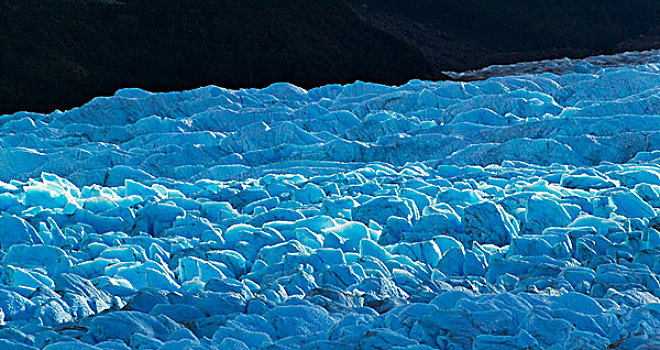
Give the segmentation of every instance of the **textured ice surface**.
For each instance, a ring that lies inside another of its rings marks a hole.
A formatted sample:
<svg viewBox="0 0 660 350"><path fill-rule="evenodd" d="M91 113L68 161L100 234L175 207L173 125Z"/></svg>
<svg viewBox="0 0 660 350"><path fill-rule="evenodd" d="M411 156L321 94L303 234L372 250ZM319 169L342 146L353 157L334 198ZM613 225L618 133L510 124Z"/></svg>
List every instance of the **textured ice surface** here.
<svg viewBox="0 0 660 350"><path fill-rule="evenodd" d="M213 86L182 92L156 94L129 88L70 111L48 114L22 113L0 116L0 348L9 349L476 349L660 348L660 70L657 53L618 56L616 67L598 67L598 59L574 61L556 73L508 75L467 83L414 81L399 87L370 84L329 85L307 91L288 84L275 84L264 89L228 90Z"/></svg>
<svg viewBox="0 0 660 350"><path fill-rule="evenodd" d="M660 63L660 50L650 50L639 52L629 52L613 55L604 55L588 57L583 59L571 59L567 58L559 59L550 59L539 61L525 62L508 65L495 65L480 69L471 71L459 72L443 72L454 78L469 80L479 79L497 76L505 76L531 74L535 74L548 72L562 74L573 72L576 73L597 73L600 69L608 67L621 67L643 65L645 64Z"/></svg>

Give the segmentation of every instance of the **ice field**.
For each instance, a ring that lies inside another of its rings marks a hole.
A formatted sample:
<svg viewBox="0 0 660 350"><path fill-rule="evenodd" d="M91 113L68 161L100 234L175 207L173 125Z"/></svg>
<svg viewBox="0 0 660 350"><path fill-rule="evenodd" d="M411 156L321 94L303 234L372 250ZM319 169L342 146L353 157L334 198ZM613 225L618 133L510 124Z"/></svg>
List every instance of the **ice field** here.
<svg viewBox="0 0 660 350"><path fill-rule="evenodd" d="M69 111L44 114L22 112L0 117L0 349L453 349L660 349L660 51L578 60L564 60L490 68L490 79L467 82L412 81L399 87L358 82L348 85L327 85L307 91L284 82L261 89L229 90L213 86L183 92L155 93L129 88Z"/></svg>

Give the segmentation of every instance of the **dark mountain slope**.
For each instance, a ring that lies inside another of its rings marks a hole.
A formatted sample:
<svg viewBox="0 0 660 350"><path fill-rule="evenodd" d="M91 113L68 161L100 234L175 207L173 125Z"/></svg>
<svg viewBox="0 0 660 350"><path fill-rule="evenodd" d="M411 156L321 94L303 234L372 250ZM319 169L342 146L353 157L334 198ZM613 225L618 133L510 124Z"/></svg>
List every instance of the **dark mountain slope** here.
<svg viewBox="0 0 660 350"><path fill-rule="evenodd" d="M478 68L489 65L550 58L579 57L633 50L660 48L660 1L653 0L462 0L347 0L363 20L419 48L436 69L460 71Z"/></svg>
<svg viewBox="0 0 660 350"><path fill-rule="evenodd" d="M19 110L48 111L78 106L96 96L111 94L120 87L139 87L154 91L180 90L211 84L232 88L265 86L275 81L286 81L308 88L329 83L348 83L358 79L389 84L403 83L413 78L443 80L442 71L474 69L493 64L567 56L574 57L660 47L660 0L544 0L326 0L314 1L292 0L138 0L112 1L52 0L0 0L0 114Z"/></svg>
<svg viewBox="0 0 660 350"><path fill-rule="evenodd" d="M277 81L289 81L308 88L331 82L346 83L359 79L384 82L391 84L406 82L412 76L434 78L431 66L416 48L360 21L343 0L305 1L285 0L271 1L267 0L217 1L187 0L127 1L123 4L59 0L41 1L0 1L0 113L19 110L48 111L74 107L96 96L112 94L117 88L135 86L155 91L178 90L213 84L231 88L248 87L262 87Z"/></svg>

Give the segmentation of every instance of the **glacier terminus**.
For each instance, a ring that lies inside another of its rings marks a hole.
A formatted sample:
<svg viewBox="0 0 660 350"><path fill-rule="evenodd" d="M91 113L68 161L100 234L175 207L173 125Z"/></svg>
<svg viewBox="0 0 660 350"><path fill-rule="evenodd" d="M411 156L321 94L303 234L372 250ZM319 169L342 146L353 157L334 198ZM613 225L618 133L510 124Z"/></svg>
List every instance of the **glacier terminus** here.
<svg viewBox="0 0 660 350"><path fill-rule="evenodd" d="M308 90L281 82L262 89L229 90L214 85L181 92L153 93L139 89L123 89L109 97L99 97L78 108L46 114L24 112L0 116L0 349L149 349L660 349L660 50L574 60L560 60L493 67L482 71L453 74L459 81L413 81L398 87L359 82L347 85L328 85Z"/></svg>

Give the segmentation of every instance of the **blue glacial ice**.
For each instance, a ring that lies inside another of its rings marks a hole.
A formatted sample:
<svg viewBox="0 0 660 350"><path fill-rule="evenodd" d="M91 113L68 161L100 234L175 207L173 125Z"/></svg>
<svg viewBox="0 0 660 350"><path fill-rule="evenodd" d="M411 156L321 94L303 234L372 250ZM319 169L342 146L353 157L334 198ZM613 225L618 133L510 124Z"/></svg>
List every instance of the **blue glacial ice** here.
<svg viewBox="0 0 660 350"><path fill-rule="evenodd" d="M230 90L212 86L182 92L152 93L138 89L124 89L69 111L44 114L23 112L0 117L0 349L496 349L651 349L660 347L660 51L502 66L455 76L491 78L466 82L413 81L398 87L359 82L305 90L282 82L263 89Z"/></svg>

